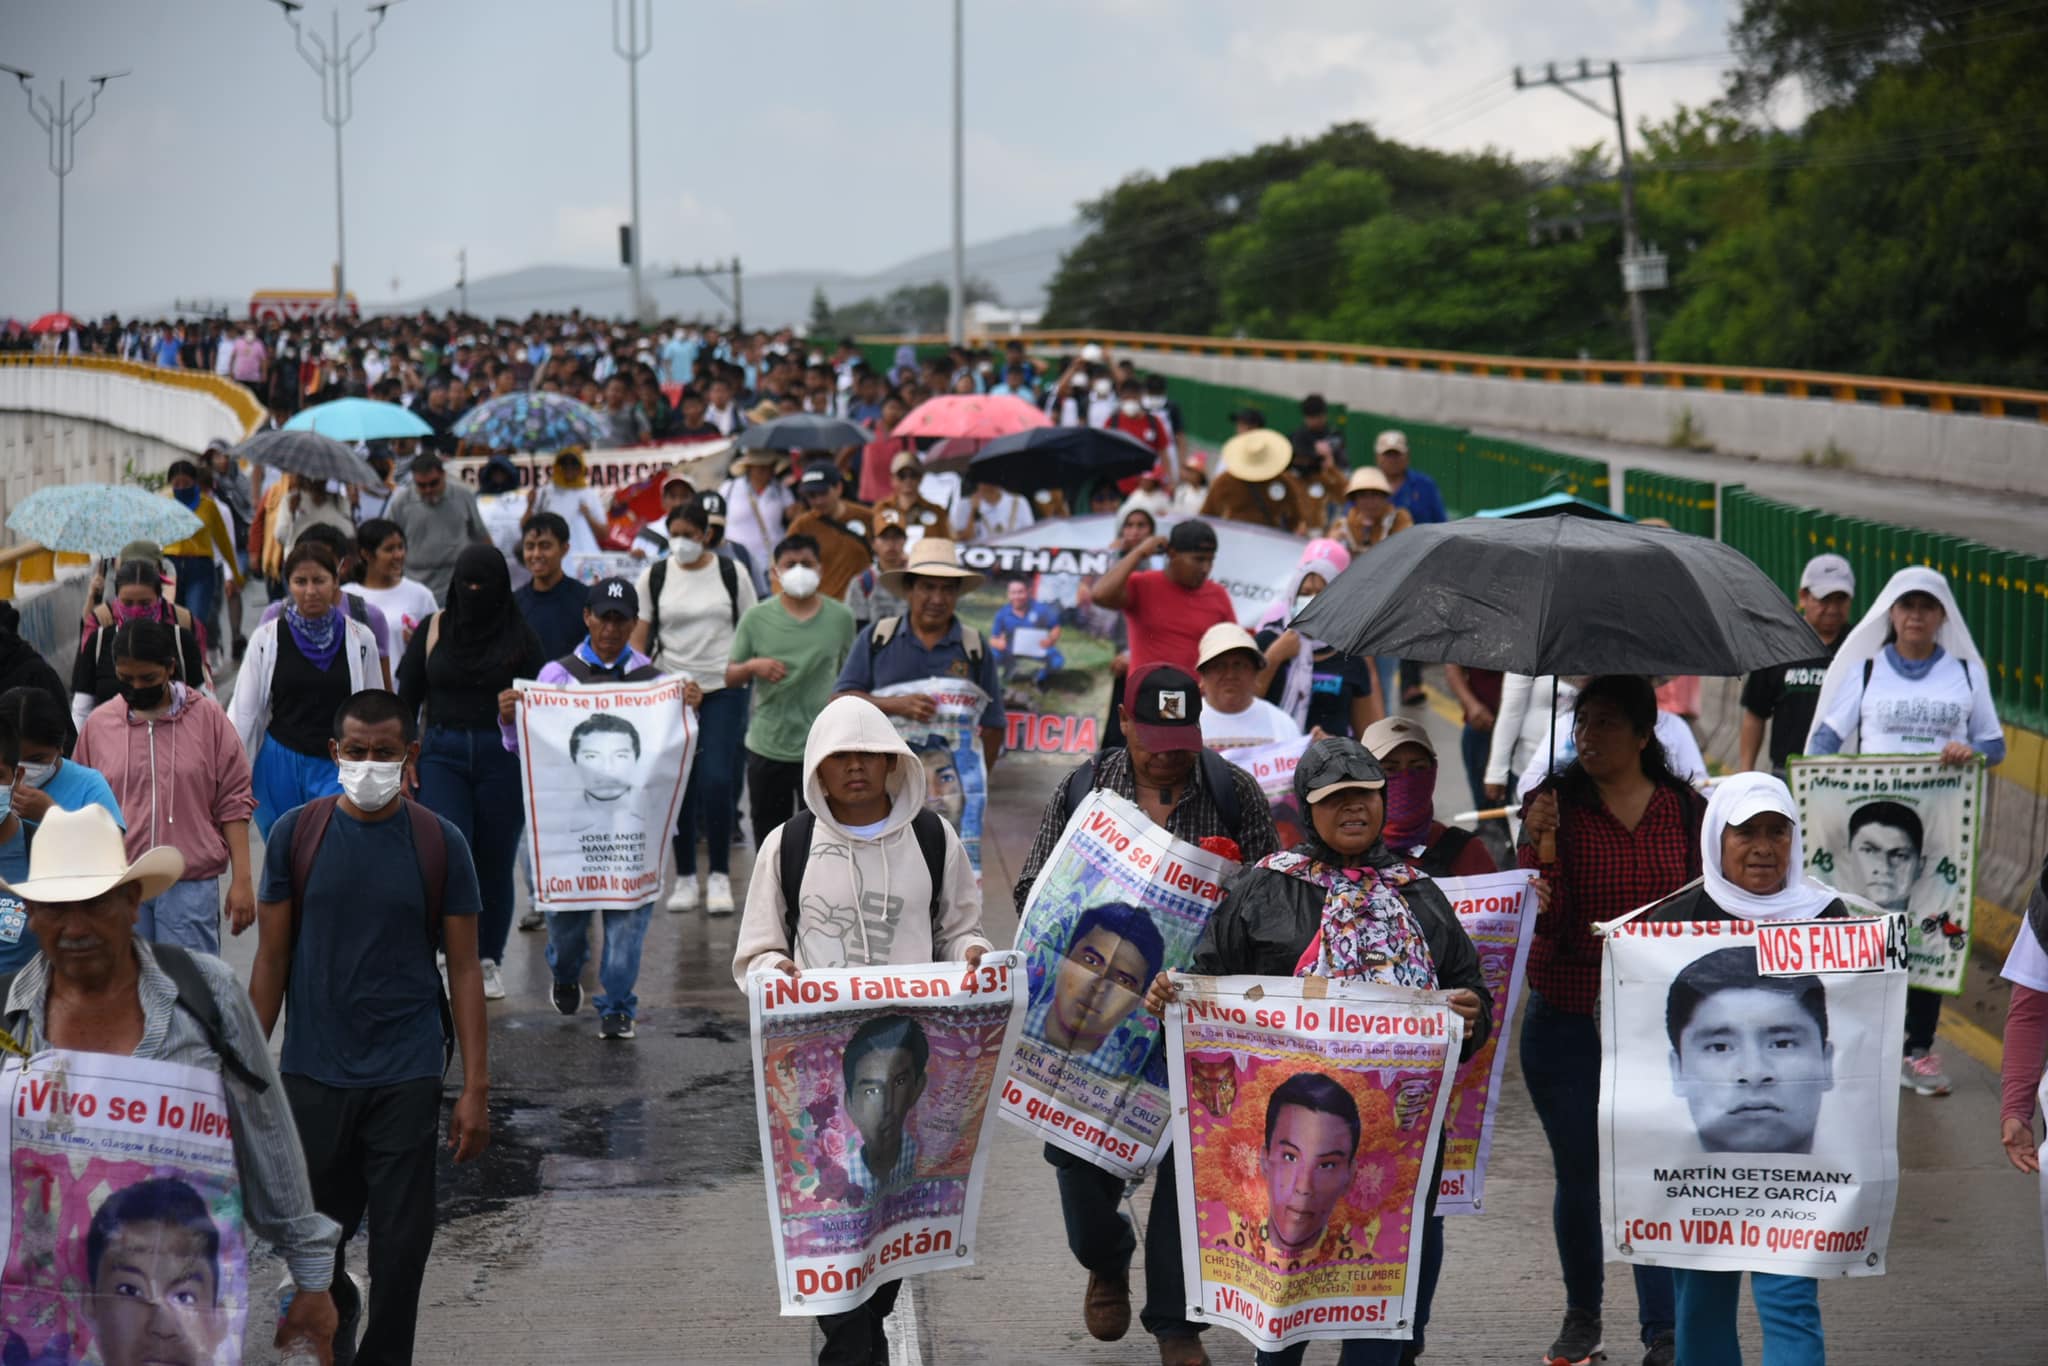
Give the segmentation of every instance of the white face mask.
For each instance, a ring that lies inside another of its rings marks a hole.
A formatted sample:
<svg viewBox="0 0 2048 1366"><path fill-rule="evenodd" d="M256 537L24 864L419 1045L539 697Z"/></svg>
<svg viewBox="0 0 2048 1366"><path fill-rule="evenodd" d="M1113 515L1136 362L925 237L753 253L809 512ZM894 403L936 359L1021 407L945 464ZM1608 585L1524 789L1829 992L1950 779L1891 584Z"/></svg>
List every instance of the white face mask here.
<svg viewBox="0 0 2048 1366"><path fill-rule="evenodd" d="M672 558L679 564L690 564L702 556L704 547L701 542L689 538L672 536L669 541L669 549Z"/></svg>
<svg viewBox="0 0 2048 1366"><path fill-rule="evenodd" d="M57 762L39 763L24 762L18 766L21 781L34 788L42 789L57 771Z"/></svg>
<svg viewBox="0 0 2048 1366"><path fill-rule="evenodd" d="M357 808L366 812L381 810L399 794L404 766L402 762L344 761L338 763L339 780L345 794Z"/></svg>
<svg viewBox="0 0 2048 1366"><path fill-rule="evenodd" d="M1303 594L1297 596L1294 601L1293 614L1298 614L1310 603L1315 599L1316 594Z"/></svg>
<svg viewBox="0 0 2048 1366"><path fill-rule="evenodd" d="M1107 398L1112 396L1115 388L1107 378L1095 381L1092 387L1092 392L1095 398Z"/></svg>
<svg viewBox="0 0 2048 1366"><path fill-rule="evenodd" d="M783 592L796 599L807 599L818 591L821 579L819 570L799 563L779 572L779 579Z"/></svg>
<svg viewBox="0 0 2048 1366"><path fill-rule="evenodd" d="M1141 404L1136 400L1127 400L1120 401L1119 408L1121 413L1128 417L1135 417L1141 414L1142 410Z"/></svg>
<svg viewBox="0 0 2048 1366"><path fill-rule="evenodd" d="M1157 395L1147 395L1142 401L1142 405L1146 410L1155 412L1163 411L1166 405L1166 397Z"/></svg>

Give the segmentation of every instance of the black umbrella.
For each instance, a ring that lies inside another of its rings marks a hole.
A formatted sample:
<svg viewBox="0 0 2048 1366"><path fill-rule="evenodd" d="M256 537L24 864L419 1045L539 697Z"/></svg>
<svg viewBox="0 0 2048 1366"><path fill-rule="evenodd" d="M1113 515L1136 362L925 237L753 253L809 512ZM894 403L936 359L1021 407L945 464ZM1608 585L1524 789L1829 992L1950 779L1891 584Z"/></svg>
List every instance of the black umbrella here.
<svg viewBox="0 0 2048 1366"><path fill-rule="evenodd" d="M1664 528L1556 516L1530 520L1468 520L1412 527L1354 558L1349 568L1293 620L1302 634L1353 655L1379 654L1527 674L1667 674L1734 675L1823 655L1826 649L1781 591L1745 555L1722 543Z"/></svg>
<svg viewBox="0 0 2048 1366"><path fill-rule="evenodd" d="M383 481L370 466L347 445L333 438L310 431L274 429L258 433L243 443L234 453L244 458L315 481L331 480L363 487L381 487Z"/></svg>
<svg viewBox="0 0 2048 1366"><path fill-rule="evenodd" d="M1142 443L1120 432L1087 426L1031 428L988 441L971 459L966 470L974 480L992 482L1013 492L1029 494L1048 487L1070 487L1086 480L1116 480L1152 469L1159 461L1158 455Z"/></svg>
<svg viewBox="0 0 2048 1366"><path fill-rule="evenodd" d="M858 424L842 419L799 412L749 427L738 438L737 449L743 451L760 449L780 451L833 451L852 446L864 445L874 439L869 431Z"/></svg>

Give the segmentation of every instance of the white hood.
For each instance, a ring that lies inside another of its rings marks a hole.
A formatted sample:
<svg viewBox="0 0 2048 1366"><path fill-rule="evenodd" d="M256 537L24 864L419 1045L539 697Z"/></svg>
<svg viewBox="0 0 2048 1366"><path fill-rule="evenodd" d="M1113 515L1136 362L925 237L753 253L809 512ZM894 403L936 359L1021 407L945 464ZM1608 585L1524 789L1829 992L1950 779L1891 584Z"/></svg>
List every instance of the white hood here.
<svg viewBox="0 0 2048 1366"><path fill-rule="evenodd" d="M830 702L813 723L805 745L802 789L806 806L817 815L820 824L843 834L845 829L835 820L816 771L823 758L837 752L859 752L897 755L899 760L884 784L893 801L882 839L907 827L926 799L926 771L890 721L874 704L861 697L841 697Z"/></svg>
<svg viewBox="0 0 2048 1366"><path fill-rule="evenodd" d="M1891 633L1890 610L1899 599L1912 591L1930 594L1943 606L1945 616L1934 641L1946 654L1965 662L1971 669L1976 689L1988 688L1987 671L1946 578L1937 570L1923 566L1910 566L1895 572L1861 619L1844 638L1825 675L1815 704L1814 719L1807 738L1809 746L1843 688L1852 682L1861 689L1865 665L1880 657ZM1853 736L1840 736L1846 748Z"/></svg>

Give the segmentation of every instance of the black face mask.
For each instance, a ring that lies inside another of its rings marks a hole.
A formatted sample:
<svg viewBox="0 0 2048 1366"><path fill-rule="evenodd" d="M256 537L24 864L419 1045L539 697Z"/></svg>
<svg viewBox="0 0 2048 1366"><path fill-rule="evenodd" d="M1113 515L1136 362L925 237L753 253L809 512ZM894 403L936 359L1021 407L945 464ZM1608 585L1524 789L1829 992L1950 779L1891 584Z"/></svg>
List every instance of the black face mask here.
<svg viewBox="0 0 2048 1366"><path fill-rule="evenodd" d="M124 683L119 685L120 695L133 710L149 711L163 705L169 684L161 683L145 687L137 687Z"/></svg>

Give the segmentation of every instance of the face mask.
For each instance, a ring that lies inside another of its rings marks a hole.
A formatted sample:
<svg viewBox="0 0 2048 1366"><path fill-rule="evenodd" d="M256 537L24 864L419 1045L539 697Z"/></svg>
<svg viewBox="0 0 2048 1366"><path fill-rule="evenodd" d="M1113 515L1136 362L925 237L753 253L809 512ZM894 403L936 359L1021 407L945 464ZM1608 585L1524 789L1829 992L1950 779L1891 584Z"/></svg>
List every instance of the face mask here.
<svg viewBox="0 0 2048 1366"><path fill-rule="evenodd" d="M197 484L186 487L173 489L173 495L176 501L188 509L196 509L201 492Z"/></svg>
<svg viewBox="0 0 2048 1366"><path fill-rule="evenodd" d="M1113 395L1114 389L1110 382L1106 379L1096 380L1092 388L1092 392L1095 398L1107 398Z"/></svg>
<svg viewBox="0 0 2048 1366"><path fill-rule="evenodd" d="M56 762L44 763L23 762L19 767L20 778L32 787L41 789L53 778L58 766Z"/></svg>
<svg viewBox="0 0 2048 1366"><path fill-rule="evenodd" d="M1156 412L1163 411L1166 405L1166 400L1164 396L1148 395L1142 400L1142 406L1148 411Z"/></svg>
<svg viewBox="0 0 2048 1366"><path fill-rule="evenodd" d="M1316 594L1304 594L1296 597L1294 601L1293 614L1297 615L1310 603L1315 599Z"/></svg>
<svg viewBox="0 0 2048 1366"><path fill-rule="evenodd" d="M11 813L14 794L14 787L10 785L5 787L0 787L0 823L4 823Z"/></svg>
<svg viewBox="0 0 2048 1366"><path fill-rule="evenodd" d="M148 687L135 687L124 683L119 686L120 694L133 711L151 711L163 705L168 689L168 684L159 684Z"/></svg>
<svg viewBox="0 0 2048 1366"><path fill-rule="evenodd" d="M1383 837L1390 847L1409 847L1426 839L1433 813L1436 770L1428 769L1387 775L1385 819Z"/></svg>
<svg viewBox="0 0 2048 1366"><path fill-rule="evenodd" d="M109 605L113 615L118 622L124 623L153 618L157 611L157 603L132 604L117 600Z"/></svg>
<svg viewBox="0 0 2048 1366"><path fill-rule="evenodd" d="M821 576L819 570L803 565L794 565L780 572L780 581L783 591L792 597L799 599L809 598L818 591Z"/></svg>
<svg viewBox="0 0 2048 1366"><path fill-rule="evenodd" d="M366 812L380 810L391 802L399 792L404 766L402 762L345 761L338 762L338 778L345 794L357 808Z"/></svg>
<svg viewBox="0 0 2048 1366"><path fill-rule="evenodd" d="M692 538L672 536L669 541L670 556L679 564L692 563L702 555L704 548L702 543Z"/></svg>
<svg viewBox="0 0 2048 1366"><path fill-rule="evenodd" d="M1135 417L1140 415L1142 411L1141 405L1137 400L1126 400L1120 401L1119 410L1125 417Z"/></svg>

